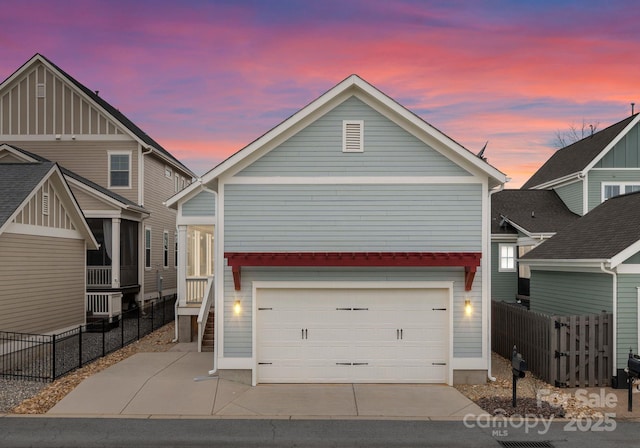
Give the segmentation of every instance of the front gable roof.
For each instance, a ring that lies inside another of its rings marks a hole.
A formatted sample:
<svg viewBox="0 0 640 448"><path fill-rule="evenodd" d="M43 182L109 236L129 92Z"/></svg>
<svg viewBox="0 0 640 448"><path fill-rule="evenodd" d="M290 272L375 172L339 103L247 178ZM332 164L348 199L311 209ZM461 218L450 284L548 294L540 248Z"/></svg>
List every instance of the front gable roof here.
<svg viewBox="0 0 640 448"><path fill-rule="evenodd" d="M591 211L563 229L543 244L538 246L522 257L522 261L549 260L577 261L592 260L598 262L608 261L613 268L640 250L640 192L619 196L609 199Z"/></svg>
<svg viewBox="0 0 640 448"><path fill-rule="evenodd" d="M577 220L580 216L570 211L554 190L504 190L492 195L492 234L500 234L509 233L507 223L529 236L555 233Z"/></svg>
<svg viewBox="0 0 640 448"><path fill-rule="evenodd" d="M86 241L88 249L95 249L99 247L86 221L82 212L57 164L47 161L39 162L0 164L0 234L4 232L29 200L36 194L38 188L46 181L50 179L65 204L65 209L75 224L78 231Z"/></svg>
<svg viewBox="0 0 640 448"><path fill-rule="evenodd" d="M166 205L173 206L182 198L188 195L201 185L212 185L220 175L233 171L241 163L256 157L263 151L272 149L275 145L312 122L350 97L355 96L359 99L423 141L428 142L431 147L448 157L456 160L467 169L488 176L489 186L494 187L506 182L506 176L501 172L428 123L358 76L351 75L312 102L254 141L229 157L203 176L200 180L168 200Z"/></svg>
<svg viewBox="0 0 640 448"><path fill-rule="evenodd" d="M43 55L37 53L4 81L0 85L0 91L34 65L40 63L44 65L50 70L57 74L60 78L64 79L82 93L85 97L116 122L120 123L129 133L131 136L144 146L153 150L162 158L175 165L190 175L195 177L192 171L185 166L168 151L152 138L143 131L116 108L111 105L96 93L82 84L59 67Z"/></svg>
<svg viewBox="0 0 640 448"><path fill-rule="evenodd" d="M527 189L545 186L554 181L564 179L573 175L577 176L590 168L620 140L640 119L640 114L635 114L596 133L558 150L543 164L521 188Z"/></svg>

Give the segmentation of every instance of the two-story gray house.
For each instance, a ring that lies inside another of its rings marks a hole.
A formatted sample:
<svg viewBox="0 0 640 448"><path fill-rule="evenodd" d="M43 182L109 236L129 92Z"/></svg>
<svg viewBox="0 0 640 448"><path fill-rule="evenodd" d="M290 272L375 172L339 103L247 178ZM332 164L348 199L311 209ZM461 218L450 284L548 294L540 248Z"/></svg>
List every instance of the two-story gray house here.
<svg viewBox="0 0 640 448"><path fill-rule="evenodd" d="M223 376L231 376L251 384L293 382L430 382L439 383L484 382L490 370L489 259L490 191L506 182L505 175L359 77L353 74L280 124L215 167L198 181L169 200L167 206L176 209L180 247L188 247L181 257L178 285L179 314L177 323L182 340L203 332L202 325L212 309L215 320L213 368Z"/></svg>

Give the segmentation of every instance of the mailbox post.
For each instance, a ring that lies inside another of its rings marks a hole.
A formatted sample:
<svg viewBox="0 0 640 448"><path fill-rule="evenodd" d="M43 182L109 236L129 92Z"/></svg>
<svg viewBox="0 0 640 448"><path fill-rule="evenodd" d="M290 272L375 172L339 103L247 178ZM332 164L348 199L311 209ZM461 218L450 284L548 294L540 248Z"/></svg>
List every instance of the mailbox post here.
<svg viewBox="0 0 640 448"><path fill-rule="evenodd" d="M633 405L633 399L632 401L633 394L632 390L634 382L640 378L640 356L633 354L632 350L630 350L627 368L628 395L628 411L631 412Z"/></svg>
<svg viewBox="0 0 640 448"><path fill-rule="evenodd" d="M512 375L513 373L512 382L512 407L516 407L517 385L517 380L525 377L525 373L527 370L527 365L521 354L517 352L516 346L514 344L512 355Z"/></svg>

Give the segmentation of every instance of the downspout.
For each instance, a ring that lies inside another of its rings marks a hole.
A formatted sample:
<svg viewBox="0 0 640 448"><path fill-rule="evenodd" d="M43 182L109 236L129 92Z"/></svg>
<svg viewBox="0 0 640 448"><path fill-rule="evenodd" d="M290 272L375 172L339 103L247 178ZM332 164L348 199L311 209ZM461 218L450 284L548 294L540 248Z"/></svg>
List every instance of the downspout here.
<svg viewBox="0 0 640 448"><path fill-rule="evenodd" d="M487 375L488 379L492 382L496 382L496 377L492 376L491 348L491 325L492 321L491 304L492 299L491 296L491 276L489 276L490 279L488 287L489 299L489 309L487 321L487 326L488 356L488 366ZM500 192L504 190L504 184L501 184L498 188L489 192L490 199L493 194ZM489 271L491 268L491 241L489 241L488 261ZM491 232L491 222L489 222L489 232ZM491 207L491 200L489 205Z"/></svg>
<svg viewBox="0 0 640 448"><path fill-rule="evenodd" d="M617 378L617 310L617 275L615 271L605 269L605 264L603 261L600 265L601 272L612 275L613 280L612 301L613 326L612 331L613 336L612 337L613 341L612 342L613 347L612 351L613 367L613 372Z"/></svg>

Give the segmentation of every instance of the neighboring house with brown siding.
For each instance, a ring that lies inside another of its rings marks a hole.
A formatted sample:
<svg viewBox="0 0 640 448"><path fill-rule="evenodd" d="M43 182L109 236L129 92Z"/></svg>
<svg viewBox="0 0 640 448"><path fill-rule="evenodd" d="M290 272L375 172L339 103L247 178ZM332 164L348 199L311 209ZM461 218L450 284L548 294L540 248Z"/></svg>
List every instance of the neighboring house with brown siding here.
<svg viewBox="0 0 640 448"><path fill-rule="evenodd" d="M100 250L87 252L87 291L112 301L122 300L125 305L176 293L176 213L162 205L164 201L190 183L194 174L159 144L96 93L84 86L42 55L36 54L0 85L0 142L19 148L33 155L59 164L100 246ZM7 152L6 157L21 159L16 154Z"/></svg>
<svg viewBox="0 0 640 448"><path fill-rule="evenodd" d="M0 160L0 330L33 333L55 332L84 323L86 314L85 305L85 267L87 250L97 249L98 245L91 232L76 201L57 164L49 162L23 163L6 154Z"/></svg>

